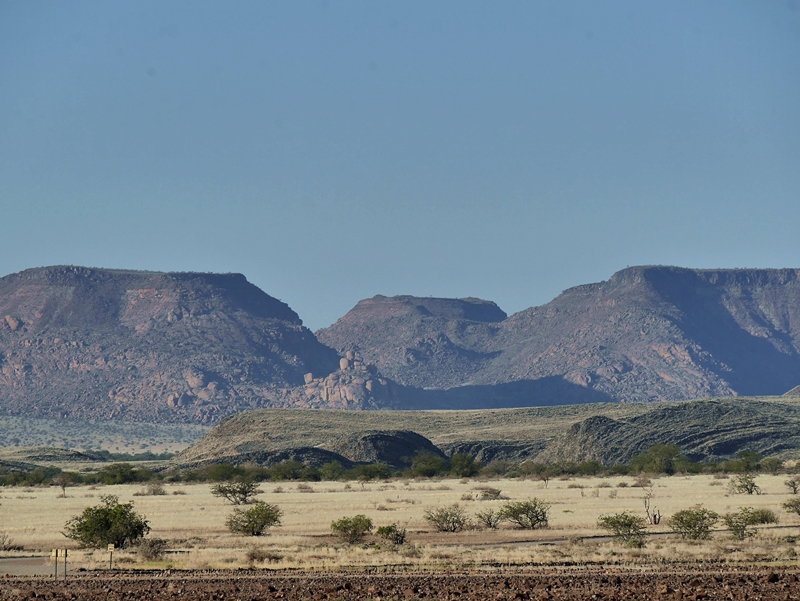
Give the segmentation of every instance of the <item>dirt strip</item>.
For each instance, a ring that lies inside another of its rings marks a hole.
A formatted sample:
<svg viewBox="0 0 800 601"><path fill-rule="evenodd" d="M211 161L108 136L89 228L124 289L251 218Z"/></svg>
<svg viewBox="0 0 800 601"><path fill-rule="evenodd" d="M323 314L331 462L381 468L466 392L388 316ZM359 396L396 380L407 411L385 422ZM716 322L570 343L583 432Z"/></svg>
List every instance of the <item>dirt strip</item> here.
<svg viewBox="0 0 800 601"><path fill-rule="evenodd" d="M558 569L548 568L479 573L370 573L276 574L266 570L134 572L92 572L70 577L67 583L44 577L0 577L0 599L130 600L134 599L219 601L226 600L249 601L278 599L287 601L364 600L438 599L451 601L492 600L620 600L658 599L691 600L702 599L761 600L765 601L800 599L800 567L762 568L714 566L706 567L651 567L639 570L590 568L578 569Z"/></svg>

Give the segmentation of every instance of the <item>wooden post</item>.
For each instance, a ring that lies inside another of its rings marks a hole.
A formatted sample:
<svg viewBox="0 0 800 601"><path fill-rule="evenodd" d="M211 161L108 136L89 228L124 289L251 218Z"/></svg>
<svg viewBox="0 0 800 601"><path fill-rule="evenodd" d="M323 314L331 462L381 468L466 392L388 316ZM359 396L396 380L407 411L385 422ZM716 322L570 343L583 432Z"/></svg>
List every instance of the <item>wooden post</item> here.
<svg viewBox="0 0 800 601"><path fill-rule="evenodd" d="M68 550L64 548L63 552L64 562L64 580L66 583L67 577L67 564Z"/></svg>
<svg viewBox="0 0 800 601"><path fill-rule="evenodd" d="M54 558L54 578L57 579L58 573L58 558L59 556L58 549L53 549L50 556Z"/></svg>
<svg viewBox="0 0 800 601"><path fill-rule="evenodd" d="M113 552L115 548L114 544L108 544L109 558L109 570L113 569L112 568L113 556Z"/></svg>

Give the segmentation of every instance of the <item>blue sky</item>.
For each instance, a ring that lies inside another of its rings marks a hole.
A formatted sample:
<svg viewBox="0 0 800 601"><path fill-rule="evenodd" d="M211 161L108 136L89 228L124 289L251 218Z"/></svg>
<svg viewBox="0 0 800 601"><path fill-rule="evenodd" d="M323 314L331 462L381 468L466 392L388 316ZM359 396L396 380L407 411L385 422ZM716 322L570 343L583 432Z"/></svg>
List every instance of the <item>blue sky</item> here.
<svg viewBox="0 0 800 601"><path fill-rule="evenodd" d="M547 302L566 287L605 279L628 264L668 264L695 267L800 267L800 1L553 2L38 2L5 0L0 3L0 276L40 265L69 264L152 270L241 272L265 291L289 303L312 329L329 325L361 299L376 294L490 298L509 313Z"/></svg>

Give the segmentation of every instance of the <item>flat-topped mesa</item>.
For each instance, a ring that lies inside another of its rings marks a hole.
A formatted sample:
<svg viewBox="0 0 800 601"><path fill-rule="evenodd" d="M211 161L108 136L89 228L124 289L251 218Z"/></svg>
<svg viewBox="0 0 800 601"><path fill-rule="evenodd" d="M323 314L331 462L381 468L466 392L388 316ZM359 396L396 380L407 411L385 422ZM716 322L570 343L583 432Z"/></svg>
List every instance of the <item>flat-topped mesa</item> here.
<svg viewBox="0 0 800 601"><path fill-rule="evenodd" d="M796 374L800 372L800 269L693 269L665 266L636 266L620 270L605 281L572 287L545 305L529 308L503 319L481 321L423 307L422 300L411 297L378 297L362 301L334 325L317 333L319 339L340 351L356 349L385 375L402 384L431 388L457 388L486 396L498 385L520 382L517 404L557 404L568 398L602 398L625 401L677 400L720 395L781 394L797 384ZM564 381L562 386L539 386L555 379Z"/></svg>
<svg viewBox="0 0 800 601"><path fill-rule="evenodd" d="M9 315L37 329L53 326L91 327L104 326L135 326L148 320L179 319L186 315L203 315L217 310L242 311L254 317L279 320L302 326L302 320L288 305L268 295L252 284L241 274L225 274L178 272L165 273L64 266L31 269L0 278L0 315Z"/></svg>
<svg viewBox="0 0 800 601"><path fill-rule="evenodd" d="M311 371L324 375L336 370L339 357L333 350L319 343L289 306L261 291L240 274L164 273L60 266L27 270L0 279L0 409L11 414L106 419L212 422L239 410L261 406L285 406L284 389L303 384L303 374Z"/></svg>
<svg viewBox="0 0 800 601"><path fill-rule="evenodd" d="M381 295L377 295L371 298L359 301L355 307L349 312L348 316L359 314L386 314L393 315L416 314L428 317L438 317L450 320L466 320L484 322L500 322L508 316L494 302L471 297L456 299L428 297L418 297L407 295L388 297Z"/></svg>
<svg viewBox="0 0 800 601"><path fill-rule="evenodd" d="M388 297L379 295L362 301L330 327L317 332L318 339L342 353L351 350L359 351L367 363L374 364L381 373L402 383L410 386L445 388L460 385L470 380L471 375L488 360L482 347L484 341L506 318L506 314L493 302L475 298L453 299L405 296Z"/></svg>

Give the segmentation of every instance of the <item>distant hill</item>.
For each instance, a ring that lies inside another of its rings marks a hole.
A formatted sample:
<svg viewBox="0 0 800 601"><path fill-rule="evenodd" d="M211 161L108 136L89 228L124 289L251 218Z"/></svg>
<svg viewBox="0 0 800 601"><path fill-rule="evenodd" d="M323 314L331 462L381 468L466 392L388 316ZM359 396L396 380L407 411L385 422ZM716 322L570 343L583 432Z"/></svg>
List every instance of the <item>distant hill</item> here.
<svg viewBox="0 0 800 601"><path fill-rule="evenodd" d="M485 463L495 459L552 462L596 460L608 465L623 463L657 443L676 444L695 461L734 459L738 451L748 450L789 459L800 459L800 398L772 397L768 398L706 399L693 401L627 404L607 403L516 409L466 411L419 411L327 412L266 409L243 413L230 417L172 460L174 465L194 465L217 462L243 463L261 459L266 464L274 463L276 458L295 456L314 448L326 462L334 452L342 463L377 460L374 451L364 452L364 442L375 438L376 432L396 438L399 431L409 441L409 431L430 441L448 455L457 452L469 453ZM378 459L389 463L399 464L389 451ZM414 455L396 444L395 456Z"/></svg>
<svg viewBox="0 0 800 601"><path fill-rule="evenodd" d="M800 284L797 270L696 270L668 267L634 267L615 273L608 281L571 288L546 305L508 316L494 303L476 298L452 299L377 296L361 302L334 325L313 335L290 307L257 288L239 274L161 273L60 266L32 269L0 278L0 414L26 417L108 421L215 424L227 415L258 408L381 409L468 409L522 407L620 401L677 400L716 396L783 394L800 384Z"/></svg>
<svg viewBox="0 0 800 601"><path fill-rule="evenodd" d="M792 269L697 270L672 267L631 267L615 274L607 281L568 289L548 304L527 309L509 317L489 301L378 296L361 302L332 326L317 332L318 339L337 350L359 351L365 362L375 364L381 373L401 384L449 391L441 393L428 392L428 407L541 405L568 402L678 400L712 396L779 395L800 384L800 271Z"/></svg>
<svg viewBox="0 0 800 601"><path fill-rule="evenodd" d="M319 342L286 304L266 294L238 274L158 273L72 267L49 267L23 271L0 279L0 408L4 414L82 419L212 423L231 413L266 406L294 406L286 391L303 383L306 372L326 375L339 369L339 354Z"/></svg>

